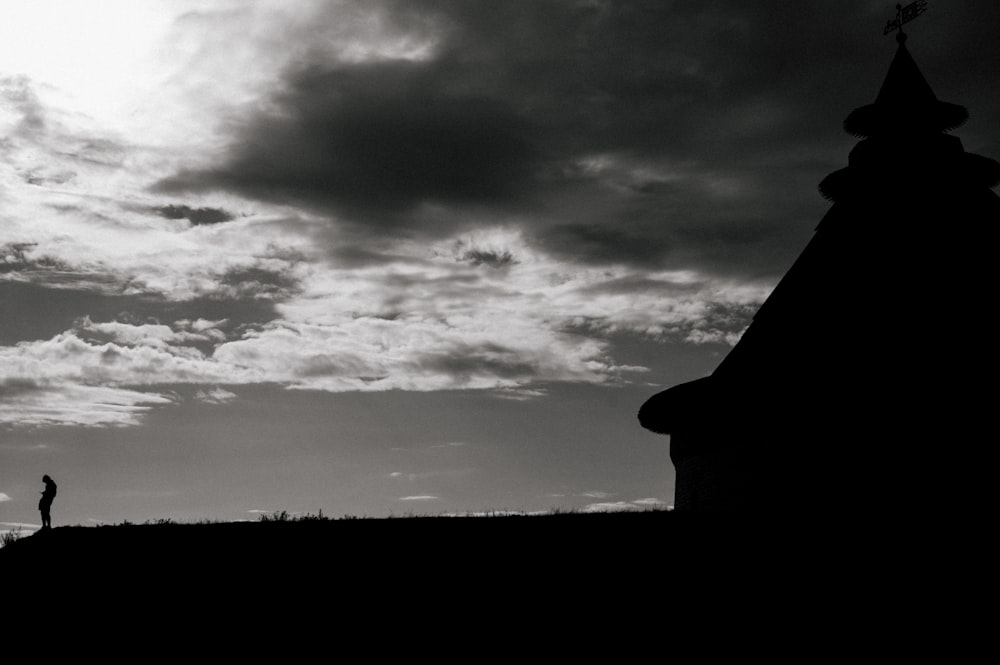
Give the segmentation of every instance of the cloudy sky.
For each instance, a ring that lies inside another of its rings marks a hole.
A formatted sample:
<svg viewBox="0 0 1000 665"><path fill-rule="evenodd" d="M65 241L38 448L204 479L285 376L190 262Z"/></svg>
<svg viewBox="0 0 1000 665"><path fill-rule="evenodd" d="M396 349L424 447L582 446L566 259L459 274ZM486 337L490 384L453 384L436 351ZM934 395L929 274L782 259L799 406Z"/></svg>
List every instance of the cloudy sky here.
<svg viewBox="0 0 1000 665"><path fill-rule="evenodd" d="M53 513L55 524L169 518L253 519L258 511L283 510L365 515L659 505L673 501L667 440L640 429L634 412L653 392L712 372L829 208L815 187L826 174L844 166L854 140L840 129L847 112L874 99L896 46L881 30L895 3L884 2L333 0L41 0L1 3L0 42L0 525L35 524L43 473L60 483ZM995 90L1000 8L995 1L940 2L908 27L910 49L939 98L968 106L972 119L958 133L969 151L1000 158L1000 101Z"/></svg>

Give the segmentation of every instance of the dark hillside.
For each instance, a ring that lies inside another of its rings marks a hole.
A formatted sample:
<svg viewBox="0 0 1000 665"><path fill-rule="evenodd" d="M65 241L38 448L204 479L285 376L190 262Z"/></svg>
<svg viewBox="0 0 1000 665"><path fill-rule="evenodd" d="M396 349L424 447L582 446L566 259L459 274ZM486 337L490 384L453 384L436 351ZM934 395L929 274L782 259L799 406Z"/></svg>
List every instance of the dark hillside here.
<svg viewBox="0 0 1000 665"><path fill-rule="evenodd" d="M623 575L634 575L639 568L665 570L678 578L718 565L725 570L758 565L786 571L822 558L836 558L841 565L866 558L870 564L899 547L926 552L935 548L929 532L963 538L960 525L947 526L918 516L875 516L862 520L848 516L811 521L796 513L786 515L712 514L695 516L667 511L470 517L320 518L249 522L184 524L169 522L92 527L66 526L22 538L0 550L0 571L43 569L56 574L77 568L91 575L118 574L125 570L199 574L213 570L223 574L283 570L356 571L367 576L416 569L432 572L504 571L531 576L544 569L553 575L583 574L616 569Z"/></svg>
<svg viewBox="0 0 1000 665"><path fill-rule="evenodd" d="M287 578L373 592L420 588L461 592L470 585L579 587L581 580L643 588L666 582L673 584L711 572L714 577L747 566L750 560L761 556L762 531L786 531L785 523L759 524L760 520L722 516L694 518L665 511L648 512L478 517L412 517L190 524L165 523L87 527L60 527L21 539L0 550L0 569L6 578L21 572L56 580L99 579L113 581L132 579L151 581L209 579L214 582L239 584L248 579L265 579L274 584ZM800 544L776 554L778 561L793 562L801 557Z"/></svg>
<svg viewBox="0 0 1000 665"><path fill-rule="evenodd" d="M39 582L56 587L91 587L138 602L175 594L184 600L212 598L239 612L266 603L311 602L323 597L341 610L384 612L386 606L409 612L415 607L462 613L463 606L500 610L505 602L551 602L560 607L624 593L654 596L678 579L667 563L670 549L690 549L677 539L675 525L685 520L665 511L635 513L484 517L424 517L191 524L168 523L93 527L59 527L21 539L0 550L0 577L30 592Z"/></svg>
<svg viewBox="0 0 1000 665"><path fill-rule="evenodd" d="M555 648L586 654L590 644L615 644L616 662L646 662L663 641L686 632L685 625L728 625L804 635L833 628L851 640L882 631L885 611L926 617L928 609L979 583L986 548L969 549L965 530L921 520L811 522L785 517L690 515L666 512L495 517L357 519L201 524L157 524L61 528L24 538L0 550L0 575L17 617L48 616L163 644L175 633L227 644L228 635L240 635L240 649L283 648L282 632L272 626L297 627L292 644L325 644L334 637L376 648L404 648L414 640L442 648L458 640L501 650L541 639ZM613 637L628 633L627 644Z"/></svg>
<svg viewBox="0 0 1000 665"><path fill-rule="evenodd" d="M172 522L94 527L60 527L21 539L0 551L0 566L85 566L92 572L115 570L125 567L166 566L176 570L201 570L211 566L227 569L252 569L264 566L331 566L337 564L396 567L402 562L434 566L494 564L529 568L532 563L546 562L561 567L586 564L591 553L651 551L669 544L670 525L680 520L664 510L629 514L560 514L541 516L367 518L185 524ZM547 561L558 556L562 561Z"/></svg>

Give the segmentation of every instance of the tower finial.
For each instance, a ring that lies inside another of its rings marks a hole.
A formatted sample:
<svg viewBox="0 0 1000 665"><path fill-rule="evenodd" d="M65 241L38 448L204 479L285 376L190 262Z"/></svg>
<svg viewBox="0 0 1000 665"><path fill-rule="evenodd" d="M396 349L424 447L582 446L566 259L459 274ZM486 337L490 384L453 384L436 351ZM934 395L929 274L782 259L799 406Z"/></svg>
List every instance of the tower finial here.
<svg viewBox="0 0 1000 665"><path fill-rule="evenodd" d="M886 35L895 30L899 31L896 37L898 43L903 44L907 38L903 30L903 25L913 20L923 13L927 10L927 4L926 0L916 0L905 7L900 4L896 4L896 17L887 21L882 34Z"/></svg>

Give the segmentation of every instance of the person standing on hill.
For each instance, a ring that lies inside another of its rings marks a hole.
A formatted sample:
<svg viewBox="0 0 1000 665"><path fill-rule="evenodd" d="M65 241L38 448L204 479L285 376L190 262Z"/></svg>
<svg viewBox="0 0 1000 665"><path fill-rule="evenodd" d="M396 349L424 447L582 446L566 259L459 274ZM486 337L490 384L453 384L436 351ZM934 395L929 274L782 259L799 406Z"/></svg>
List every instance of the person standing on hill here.
<svg viewBox="0 0 1000 665"><path fill-rule="evenodd" d="M39 502L39 508L42 518L42 529L51 529L51 523L50 508L57 491L56 483L47 475L43 475L43 481L45 484L45 489L41 492L42 496Z"/></svg>

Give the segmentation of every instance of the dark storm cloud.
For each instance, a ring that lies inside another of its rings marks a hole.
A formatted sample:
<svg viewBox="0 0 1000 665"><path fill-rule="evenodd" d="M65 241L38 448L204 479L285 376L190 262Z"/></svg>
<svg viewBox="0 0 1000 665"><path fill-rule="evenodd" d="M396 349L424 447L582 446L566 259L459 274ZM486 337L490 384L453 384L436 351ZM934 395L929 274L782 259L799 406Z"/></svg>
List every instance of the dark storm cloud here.
<svg viewBox="0 0 1000 665"><path fill-rule="evenodd" d="M502 379L530 379L540 373L537 364L523 359L523 355L514 350L494 344L484 344L482 345L465 345L446 354L430 355L420 360L421 369L444 373L451 377L468 379L474 376L492 376Z"/></svg>
<svg viewBox="0 0 1000 665"><path fill-rule="evenodd" d="M0 399L5 398L13 398L22 395L38 391L39 387L38 383L32 379L24 378L5 378L0 381Z"/></svg>
<svg viewBox="0 0 1000 665"><path fill-rule="evenodd" d="M278 270L253 266L246 266L229 269L221 277L219 290L231 298L249 298L284 299L299 291L299 280L292 275L289 270Z"/></svg>
<svg viewBox="0 0 1000 665"><path fill-rule="evenodd" d="M27 252L37 244L33 243L8 243L0 247L0 273L20 271L30 267L36 263L27 256Z"/></svg>
<svg viewBox="0 0 1000 665"><path fill-rule="evenodd" d="M658 279L652 279L640 274L635 274L605 281L590 286L582 290L586 294L631 294L648 292L674 295L695 293L704 285L697 282L680 282Z"/></svg>
<svg viewBox="0 0 1000 665"><path fill-rule="evenodd" d="M225 189L253 197L332 211L374 239L390 234L438 237L460 225L516 213L531 238L553 253L576 261L688 267L744 275L779 275L800 251L828 205L815 193L818 181L844 164L852 142L839 128L848 111L873 100L896 45L879 34L892 6L882 2L813 3L654 1L476 2L444 1L368 3L364 6L401 32L433 33L438 41L429 59L354 63L318 58L290 69L269 102L239 125L225 160L212 169L178 173L158 184L162 192ZM945 87L969 94L959 101L990 114L998 106L982 88L992 77L983 64L997 61L1000 50L986 26L1000 21L997 3L969 3L912 27L911 49L940 95L950 98Z"/></svg>
<svg viewBox="0 0 1000 665"><path fill-rule="evenodd" d="M430 277L418 274L387 274L373 278L386 290L382 305L393 311L398 307L412 302L417 297L430 297L440 302L461 301L471 298L483 298L502 295L503 291L497 286L486 285L478 274L452 274Z"/></svg>
<svg viewBox="0 0 1000 665"><path fill-rule="evenodd" d="M187 219L193 225L211 225L234 220L234 215L224 209L207 207L194 208L186 205L175 205L171 204L154 208L155 212L166 219Z"/></svg>
<svg viewBox="0 0 1000 665"><path fill-rule="evenodd" d="M505 251L472 249L465 252L462 257L463 260L468 262L475 266L486 265L493 268L500 268L518 263L510 251Z"/></svg>
<svg viewBox="0 0 1000 665"><path fill-rule="evenodd" d="M409 259L389 252L381 252L364 245L362 239L358 239L353 242L345 243L341 242L333 243L330 249L330 257L339 268L355 268L386 264L397 260L402 261Z"/></svg>
<svg viewBox="0 0 1000 665"><path fill-rule="evenodd" d="M787 193L781 197L771 197L772 191L759 173L753 175L754 184L741 184L739 191L716 196L687 180L684 185L664 185L654 191L618 196L598 191L599 185L580 188L574 200L565 204L563 211L567 219L529 230L535 241L548 251L574 261L589 263L614 263L624 260L639 267L677 269L695 267L719 275L727 274L754 278L785 270L801 249L825 210L810 179L801 173L786 172L780 189Z"/></svg>
<svg viewBox="0 0 1000 665"><path fill-rule="evenodd" d="M287 90L277 98L281 116L253 118L225 169L214 172L182 173L160 184L162 191L180 191L212 186L229 188L257 197L329 207L366 218L374 217L388 224L400 221L397 215L423 203L490 204L513 197L534 166L529 149L531 141L524 121L500 99L460 89L450 90L450 80L435 68L420 64L391 62L357 65L327 70L314 66L294 74L287 82Z"/></svg>
<svg viewBox="0 0 1000 665"><path fill-rule="evenodd" d="M37 251L38 244L33 242L23 242L21 243L8 243L0 246L0 274L7 273L21 273L44 272L48 274L52 274L57 271L66 271L70 269L62 262Z"/></svg>

